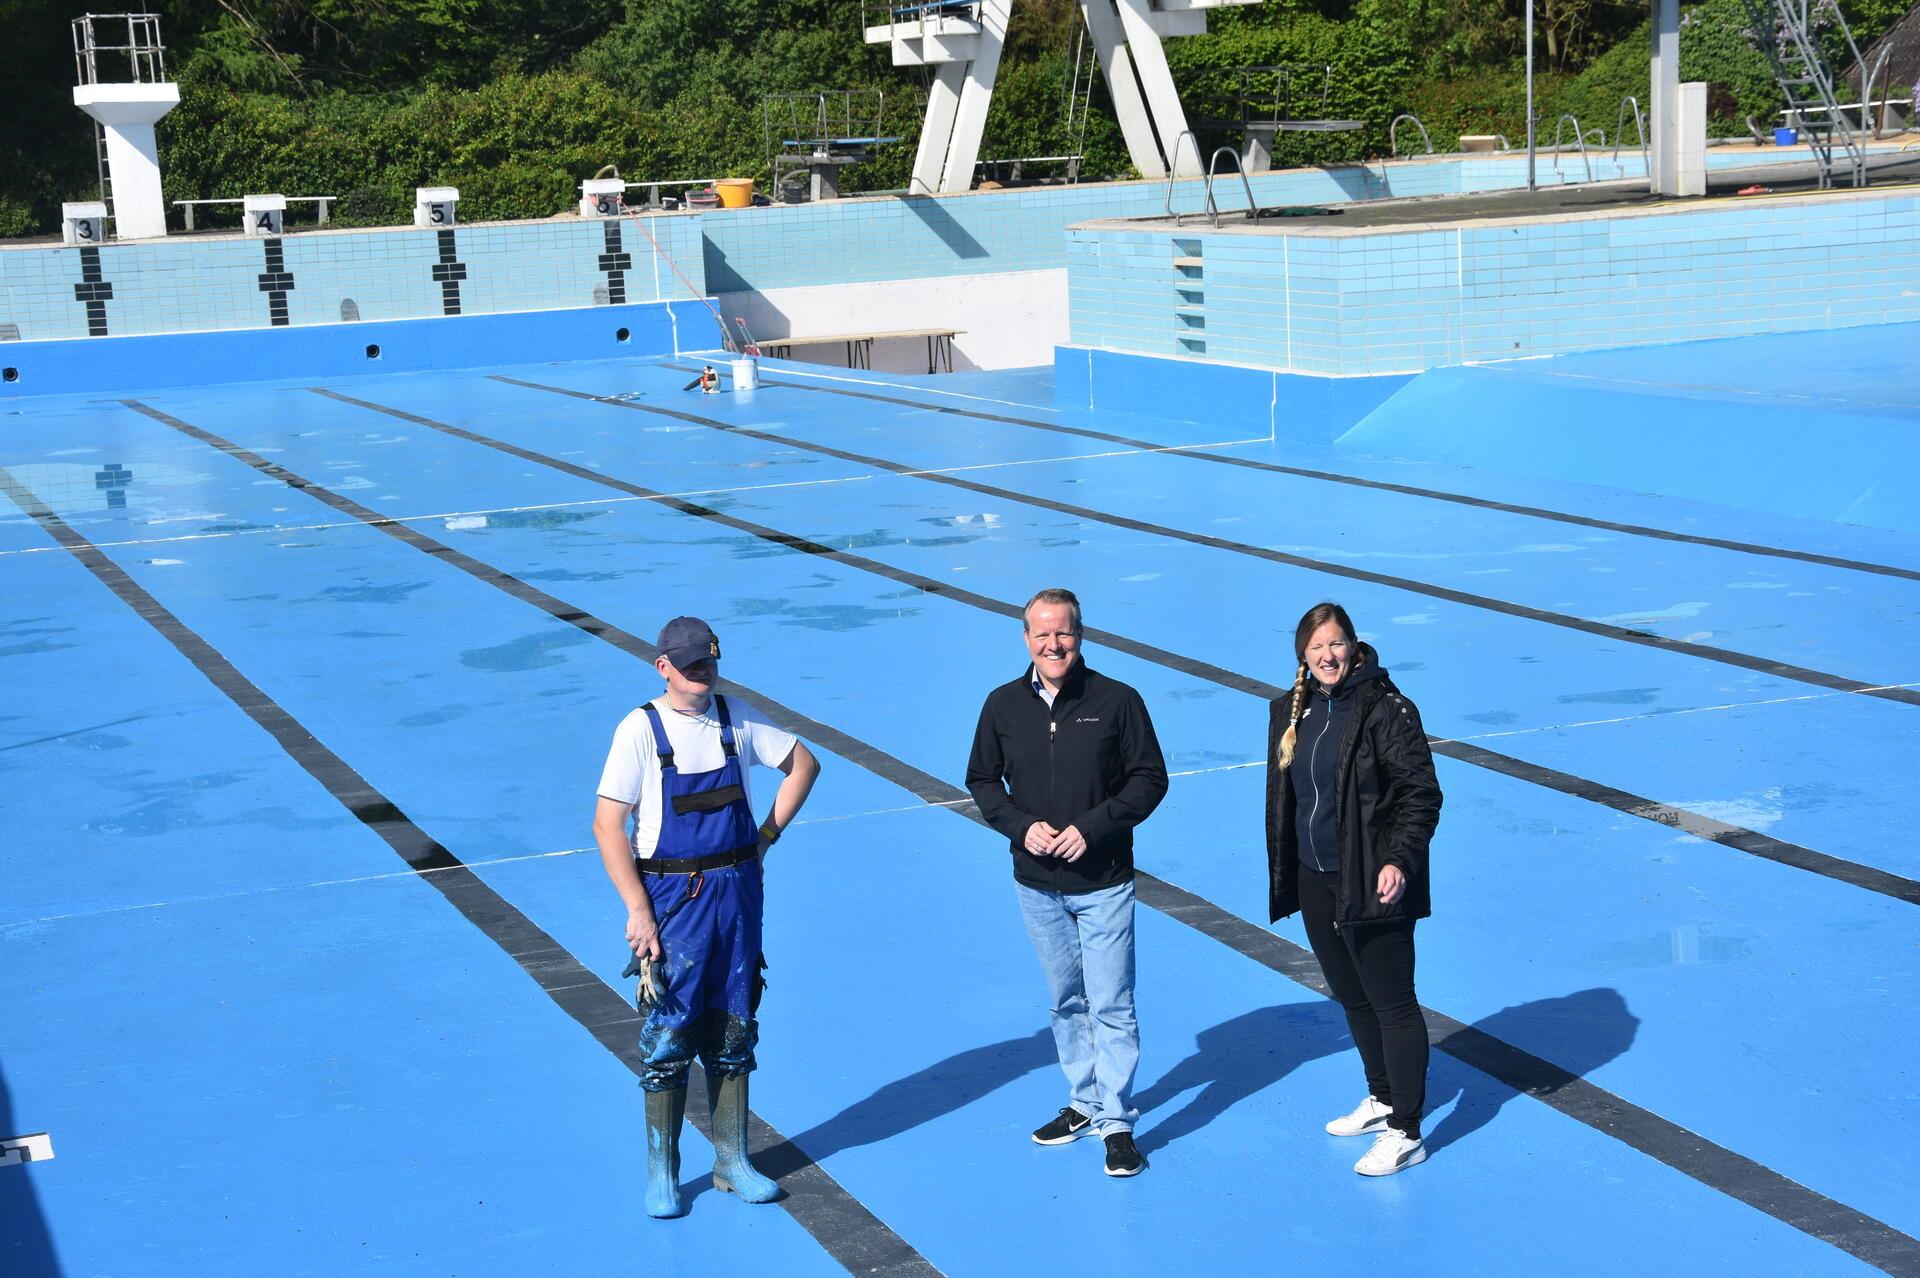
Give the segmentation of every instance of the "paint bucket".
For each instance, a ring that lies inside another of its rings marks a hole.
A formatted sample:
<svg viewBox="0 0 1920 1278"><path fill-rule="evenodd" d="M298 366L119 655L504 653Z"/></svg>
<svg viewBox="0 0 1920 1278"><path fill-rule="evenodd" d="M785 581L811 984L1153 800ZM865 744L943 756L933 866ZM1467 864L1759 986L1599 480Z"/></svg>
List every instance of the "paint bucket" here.
<svg viewBox="0 0 1920 1278"><path fill-rule="evenodd" d="M720 206L726 208L744 208L750 206L755 183L753 179L729 178L715 181L713 185L719 199Z"/></svg>
<svg viewBox="0 0 1920 1278"><path fill-rule="evenodd" d="M1788 147L1796 145L1798 140L1798 132L1796 128L1788 127L1779 127L1774 129L1774 145L1781 147Z"/></svg>
<svg viewBox="0 0 1920 1278"><path fill-rule="evenodd" d="M754 390L759 385L757 359L750 357L743 357L732 360L732 370L733 388L736 392Z"/></svg>

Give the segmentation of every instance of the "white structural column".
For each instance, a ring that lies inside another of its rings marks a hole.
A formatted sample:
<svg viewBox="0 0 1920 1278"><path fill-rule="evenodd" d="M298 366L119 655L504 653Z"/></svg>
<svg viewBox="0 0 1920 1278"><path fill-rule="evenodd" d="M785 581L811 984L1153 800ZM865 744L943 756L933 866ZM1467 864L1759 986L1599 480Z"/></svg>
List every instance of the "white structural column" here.
<svg viewBox="0 0 1920 1278"><path fill-rule="evenodd" d="M992 96L1008 24L1012 0L981 0L979 17L980 27L976 56L966 64L939 190L943 192L965 192L970 188Z"/></svg>
<svg viewBox="0 0 1920 1278"><path fill-rule="evenodd" d="M1652 50L1650 106L1650 191L1655 194L1680 195L1679 159L1680 141L1679 79L1679 0L1652 0Z"/></svg>
<svg viewBox="0 0 1920 1278"><path fill-rule="evenodd" d="M1686 197L1704 197L1707 192L1705 153L1707 122L1707 84L1703 82L1685 82L1678 86L1674 152L1675 158L1676 194Z"/></svg>
<svg viewBox="0 0 1920 1278"><path fill-rule="evenodd" d="M1134 167L1145 178L1164 178L1166 170L1126 44L1126 38L1114 0L1082 0L1082 8L1117 118Z"/></svg>
<svg viewBox="0 0 1920 1278"><path fill-rule="evenodd" d="M932 194L942 190L943 175L953 135L955 118L970 62L949 62L938 65L937 72L929 87L928 105L918 146L910 187L912 194Z"/></svg>
<svg viewBox="0 0 1920 1278"><path fill-rule="evenodd" d="M1187 129L1184 113L1166 58L1149 0L1118 0L1119 13L1133 63L1162 148L1177 177L1199 177L1205 172L1195 144L1177 147L1178 139Z"/></svg>
<svg viewBox="0 0 1920 1278"><path fill-rule="evenodd" d="M73 102L106 129L108 171L116 238L124 239L165 236L165 212L154 124L179 103L179 87L171 82L83 84L73 88Z"/></svg>

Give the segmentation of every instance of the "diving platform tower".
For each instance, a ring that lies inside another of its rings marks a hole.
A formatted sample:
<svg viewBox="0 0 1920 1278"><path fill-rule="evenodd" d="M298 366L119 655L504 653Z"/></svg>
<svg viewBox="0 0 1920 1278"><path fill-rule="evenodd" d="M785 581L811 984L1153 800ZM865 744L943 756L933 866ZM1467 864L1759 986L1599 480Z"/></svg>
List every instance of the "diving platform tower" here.
<svg viewBox="0 0 1920 1278"><path fill-rule="evenodd" d="M868 0L883 9L862 12L867 43L890 43L893 65L935 67L910 189L916 193L954 193L970 188L1014 0ZM1180 146L1188 125L1161 43L1167 37L1205 34L1207 10L1260 0L1078 0L1134 166L1144 177L1200 177L1203 171L1197 145Z"/></svg>
<svg viewBox="0 0 1920 1278"><path fill-rule="evenodd" d="M149 13L105 15L87 14L72 21L76 71L73 103L93 118L102 203L109 204L116 238L128 239L166 236L165 211L154 124L180 103L179 87L167 77L157 15Z"/></svg>

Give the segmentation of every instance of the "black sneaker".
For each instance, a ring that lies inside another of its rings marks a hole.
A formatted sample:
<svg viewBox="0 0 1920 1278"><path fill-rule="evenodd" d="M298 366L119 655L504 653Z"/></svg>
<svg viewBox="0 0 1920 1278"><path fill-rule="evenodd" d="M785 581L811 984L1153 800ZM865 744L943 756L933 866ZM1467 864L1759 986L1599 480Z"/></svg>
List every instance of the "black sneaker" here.
<svg viewBox="0 0 1920 1278"><path fill-rule="evenodd" d="M1105 1136L1105 1172L1110 1177L1130 1177L1138 1174L1147 1167L1144 1158L1137 1148L1129 1131L1117 1131Z"/></svg>
<svg viewBox="0 0 1920 1278"><path fill-rule="evenodd" d="M1091 1118L1070 1107L1064 1107L1055 1118L1032 1133L1032 1140L1037 1144L1050 1146L1069 1143L1091 1133Z"/></svg>

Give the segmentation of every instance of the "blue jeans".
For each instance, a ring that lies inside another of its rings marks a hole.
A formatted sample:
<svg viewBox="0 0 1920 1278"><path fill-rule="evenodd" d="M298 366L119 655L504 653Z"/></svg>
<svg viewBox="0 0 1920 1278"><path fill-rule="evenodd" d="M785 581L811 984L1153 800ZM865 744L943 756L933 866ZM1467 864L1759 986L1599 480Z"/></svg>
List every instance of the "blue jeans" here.
<svg viewBox="0 0 1920 1278"><path fill-rule="evenodd" d="M1134 885L1131 880L1111 888L1076 895L1038 890L1015 883L1028 934L1041 961L1052 1003L1051 1024L1061 1065L1069 1082L1071 1107L1092 1119L1097 1135L1131 1130L1137 1118L1131 1095L1139 1058L1139 1038L1135 1007Z"/></svg>

